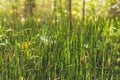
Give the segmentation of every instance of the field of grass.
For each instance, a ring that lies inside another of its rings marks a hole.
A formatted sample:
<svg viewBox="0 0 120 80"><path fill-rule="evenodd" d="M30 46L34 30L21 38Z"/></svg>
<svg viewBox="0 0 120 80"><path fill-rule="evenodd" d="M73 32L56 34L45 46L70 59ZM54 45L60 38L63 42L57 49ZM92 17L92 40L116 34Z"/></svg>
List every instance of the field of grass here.
<svg viewBox="0 0 120 80"><path fill-rule="evenodd" d="M96 18L89 16L85 17L85 23L83 27L82 24L82 20L81 19L77 19L77 20L73 18L73 27L72 31L70 31L69 26L69 21L67 17L66 18L64 14L59 18L56 24L50 15L44 14L43 19L42 20L38 18L34 17L30 17L22 18L18 17L13 18L13 16L2 16L0 19L0 80L120 80L120 21L119 17L107 18L109 17L103 16L99 16ZM1 15L3 15L2 12Z"/></svg>

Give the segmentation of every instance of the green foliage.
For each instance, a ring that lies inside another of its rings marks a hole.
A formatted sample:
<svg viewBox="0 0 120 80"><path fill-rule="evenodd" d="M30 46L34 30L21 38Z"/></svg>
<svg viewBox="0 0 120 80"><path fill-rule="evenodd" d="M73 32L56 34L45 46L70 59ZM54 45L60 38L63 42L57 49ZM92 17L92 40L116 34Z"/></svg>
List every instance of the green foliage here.
<svg viewBox="0 0 120 80"><path fill-rule="evenodd" d="M34 16L25 16L24 14L22 1L18 0L15 0L15 4L14 2L9 5L9 9L5 5L11 3L2 2L2 8L4 4L4 8L0 12L1 19L0 17L0 79L3 80L120 80L119 74L120 60L120 26L119 17L108 17L110 16L105 14L102 12L107 12L108 6L111 2L107 3L108 0L103 1L106 6L99 3L97 3L101 0L92 1L94 0L86 0L86 8L85 23L85 27L82 26L81 23L82 4L77 0L72 2L73 8L72 6L73 20L73 30L74 31L70 32L69 27L69 22L65 5L65 0L60 2L60 0L56 0L58 5L56 7L56 15L52 14L54 13L50 6L53 2L40 0L42 4L41 9L37 9L41 7L37 2L39 0L36 0L36 6L35 10L33 9ZM101 5L99 6L95 4ZM56 24L55 22L56 19Z"/></svg>

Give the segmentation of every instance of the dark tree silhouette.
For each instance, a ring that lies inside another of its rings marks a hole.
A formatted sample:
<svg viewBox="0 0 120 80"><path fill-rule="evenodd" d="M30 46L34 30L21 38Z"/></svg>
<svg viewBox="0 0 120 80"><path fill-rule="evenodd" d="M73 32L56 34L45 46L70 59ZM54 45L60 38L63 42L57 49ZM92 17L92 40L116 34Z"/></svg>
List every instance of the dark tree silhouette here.
<svg viewBox="0 0 120 80"><path fill-rule="evenodd" d="M83 0L83 4L82 13L82 27L86 27L84 26L85 16L85 0Z"/></svg>
<svg viewBox="0 0 120 80"><path fill-rule="evenodd" d="M54 16L55 25L58 23L56 22L57 20L56 11L57 1L55 0L54 1L54 13L53 17Z"/></svg>
<svg viewBox="0 0 120 80"><path fill-rule="evenodd" d="M72 31L72 0L68 0L68 15L69 21L70 31Z"/></svg>
<svg viewBox="0 0 120 80"><path fill-rule="evenodd" d="M25 16L33 16L33 8L35 8L35 0L26 0L24 5L25 7L24 12Z"/></svg>

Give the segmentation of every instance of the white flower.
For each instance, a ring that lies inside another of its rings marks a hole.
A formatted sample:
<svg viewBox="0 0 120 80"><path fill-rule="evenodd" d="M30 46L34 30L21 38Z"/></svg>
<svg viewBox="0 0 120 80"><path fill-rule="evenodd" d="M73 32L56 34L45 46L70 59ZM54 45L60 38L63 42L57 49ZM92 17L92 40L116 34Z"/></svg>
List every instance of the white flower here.
<svg viewBox="0 0 120 80"><path fill-rule="evenodd" d="M90 46L88 44L84 44L84 47L87 48Z"/></svg>
<svg viewBox="0 0 120 80"><path fill-rule="evenodd" d="M78 5L82 5L82 2L78 2Z"/></svg>
<svg viewBox="0 0 120 80"><path fill-rule="evenodd" d="M113 30L117 30L117 28L116 27L112 27Z"/></svg>
<svg viewBox="0 0 120 80"><path fill-rule="evenodd" d="M21 19L21 22L25 22L25 18L23 16Z"/></svg>
<svg viewBox="0 0 120 80"><path fill-rule="evenodd" d="M38 18L37 21L40 22L41 20L42 19Z"/></svg>
<svg viewBox="0 0 120 80"><path fill-rule="evenodd" d="M65 10L64 9L64 13L67 13L69 11Z"/></svg>
<svg viewBox="0 0 120 80"><path fill-rule="evenodd" d="M6 18L4 18L4 22L6 22Z"/></svg>
<svg viewBox="0 0 120 80"><path fill-rule="evenodd" d="M48 38L41 36L40 35L40 40L44 42L44 43L53 44L57 42L54 40L49 40Z"/></svg>
<svg viewBox="0 0 120 80"><path fill-rule="evenodd" d="M48 39L44 38L46 37L40 36L40 39L44 42L48 42Z"/></svg>

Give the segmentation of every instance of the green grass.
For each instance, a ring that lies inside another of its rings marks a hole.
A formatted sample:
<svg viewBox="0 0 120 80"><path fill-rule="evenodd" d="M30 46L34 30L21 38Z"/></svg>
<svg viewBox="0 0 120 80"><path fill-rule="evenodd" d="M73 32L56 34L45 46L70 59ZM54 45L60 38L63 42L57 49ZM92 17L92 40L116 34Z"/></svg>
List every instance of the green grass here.
<svg viewBox="0 0 120 80"><path fill-rule="evenodd" d="M9 19L5 23L1 18L0 29L0 79L3 80L24 80L37 80L118 80L120 79L119 74L119 69L120 59L119 61L120 56L119 52L120 46L119 37L120 29L119 24L120 26L119 18L111 19L107 20L103 17L100 17L96 20L87 17L85 23L86 28L82 28L82 27L79 20L73 21L73 30L71 34L70 32L67 19L63 18L56 24L52 23L48 17L48 21L39 22L38 23L36 18L31 18L33 19L28 18L28 20L23 23L22 22L21 23L19 18L15 20L11 21L11 19ZM117 29L112 29L115 28Z"/></svg>

